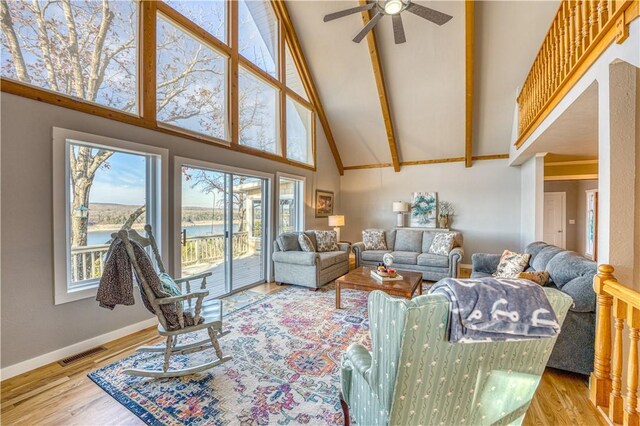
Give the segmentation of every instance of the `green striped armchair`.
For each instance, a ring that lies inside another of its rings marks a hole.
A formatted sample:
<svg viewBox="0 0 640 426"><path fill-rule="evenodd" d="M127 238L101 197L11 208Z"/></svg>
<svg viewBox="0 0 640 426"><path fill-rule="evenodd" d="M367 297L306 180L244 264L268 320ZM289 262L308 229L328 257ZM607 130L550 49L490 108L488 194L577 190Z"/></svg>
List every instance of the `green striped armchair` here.
<svg viewBox="0 0 640 426"><path fill-rule="evenodd" d="M358 344L352 344L343 357L341 371L343 407L358 425L486 425L521 424L557 338L468 344L450 344L446 336L450 302L443 295L431 294L417 297L411 300L395 299L380 291L373 291L369 297L368 306L372 352ZM570 297L556 290L544 289L559 321L563 322L571 301Z"/></svg>

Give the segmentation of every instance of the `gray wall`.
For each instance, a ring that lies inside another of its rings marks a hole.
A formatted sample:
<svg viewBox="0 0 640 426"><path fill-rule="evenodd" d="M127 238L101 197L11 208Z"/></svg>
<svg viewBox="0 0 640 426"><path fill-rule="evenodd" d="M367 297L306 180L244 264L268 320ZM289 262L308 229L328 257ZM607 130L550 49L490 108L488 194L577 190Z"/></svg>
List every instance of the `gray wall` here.
<svg viewBox="0 0 640 426"><path fill-rule="evenodd" d="M117 307L115 312L100 308L94 300L88 299L55 306L53 302L52 170L52 127L59 127L166 148L170 149L169 198L169 224L170 236L176 234L173 229L173 156L180 156L272 173L279 171L306 176L306 228L327 228L326 219L315 219L312 207L313 193L316 188L335 191L339 207L340 178L320 126L318 124L318 173L239 153L31 100L2 93L0 99L2 130L1 188L2 192L1 230L1 294L1 366L5 367L135 323L151 317L139 302L133 307Z"/></svg>
<svg viewBox="0 0 640 426"><path fill-rule="evenodd" d="M565 225L566 235L566 249L568 250L577 251L578 211L578 206L577 202L578 196L578 181L545 181L545 193L552 192L564 192L566 195L566 221ZM574 224L569 223L573 220Z"/></svg>
<svg viewBox="0 0 640 426"><path fill-rule="evenodd" d="M341 179L341 208L346 220L346 225L342 232L343 238L352 242L361 241L361 230L369 228L394 228L396 223L396 214L392 212L392 201L411 201L411 192L429 191L438 192L438 199L452 202L457 213L451 226L462 233L464 238L465 263L470 263L472 254L478 252L500 253L505 249L518 250L520 245L520 167L508 167L507 160L488 161L476 161L472 168L465 168L463 163L450 163L403 167L399 173L395 173L392 168L385 168L347 171Z"/></svg>

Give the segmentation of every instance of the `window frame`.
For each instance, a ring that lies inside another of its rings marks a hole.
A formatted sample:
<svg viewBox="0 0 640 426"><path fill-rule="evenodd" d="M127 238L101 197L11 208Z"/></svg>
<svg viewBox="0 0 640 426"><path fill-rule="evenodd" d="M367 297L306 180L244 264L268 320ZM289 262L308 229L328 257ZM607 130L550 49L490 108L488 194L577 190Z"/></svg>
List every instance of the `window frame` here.
<svg viewBox="0 0 640 426"><path fill-rule="evenodd" d="M138 76L138 114L132 114L45 89L40 88L5 77L0 78L0 91L64 107L203 143L211 144L227 149L248 154L316 172L317 157L316 150L316 119L318 99L302 53L291 48L296 37L286 10L276 2L267 0L272 8L277 19L278 29L278 76L274 77L238 53L238 2L230 2L227 8L226 43L220 40L162 1L139 1L137 70ZM156 31L157 13L162 13L167 19L195 37L208 47L228 56L227 93L227 111L230 142L158 122L156 115ZM275 154L240 144L238 136L238 73L241 65L266 82L279 89L280 101L279 120L277 124L279 151ZM288 159L286 153L286 95L312 110L312 131L313 165ZM307 101L286 85L286 72L285 43L289 43L295 67L302 78L305 89L312 102Z"/></svg>
<svg viewBox="0 0 640 426"><path fill-rule="evenodd" d="M276 204L275 215L275 225L274 235L279 235L280 229L279 229L281 221L280 214L280 183L282 178L287 179L294 180L300 183L299 194L299 199L295 204L295 208L298 218L296 222L299 222L295 228L297 232L303 232L305 229L305 207L307 204L305 197L306 197L306 177L298 175L282 172L276 172L275 193L274 200Z"/></svg>
<svg viewBox="0 0 640 426"><path fill-rule="evenodd" d="M163 259L168 259L169 236L168 231L168 220L166 216L168 209L168 163L169 153L167 149L61 128L53 127L53 240L54 274L54 304L57 305L97 296L98 279L92 280L76 287L71 286L70 267L70 220L70 197L68 149L73 140L103 148L143 155L157 156L157 160L147 165L146 194L147 203L152 203L153 207L152 220L159 249Z"/></svg>

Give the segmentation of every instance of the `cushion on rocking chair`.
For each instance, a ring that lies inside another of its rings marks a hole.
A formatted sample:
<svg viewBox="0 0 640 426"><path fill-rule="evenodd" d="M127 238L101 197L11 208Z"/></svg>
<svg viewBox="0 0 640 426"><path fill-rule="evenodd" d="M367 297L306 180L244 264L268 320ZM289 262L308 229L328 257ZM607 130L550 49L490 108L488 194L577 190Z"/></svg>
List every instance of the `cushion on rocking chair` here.
<svg viewBox="0 0 640 426"><path fill-rule="evenodd" d="M170 275L166 273L162 273L158 275L160 279L162 285L162 289L172 297L175 296L181 296L182 294L181 290Z"/></svg>

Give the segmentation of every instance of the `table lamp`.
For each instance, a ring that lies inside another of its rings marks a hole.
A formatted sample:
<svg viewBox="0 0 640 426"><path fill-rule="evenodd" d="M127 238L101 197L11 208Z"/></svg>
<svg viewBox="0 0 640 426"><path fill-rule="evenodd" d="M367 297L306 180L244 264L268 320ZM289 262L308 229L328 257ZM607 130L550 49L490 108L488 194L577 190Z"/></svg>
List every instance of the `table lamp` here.
<svg viewBox="0 0 640 426"><path fill-rule="evenodd" d="M397 218L397 227L404 227L404 214L410 210L410 206L409 203L405 202L393 202L393 212L398 213Z"/></svg>
<svg viewBox="0 0 640 426"><path fill-rule="evenodd" d="M337 241L340 241L340 227L344 226L345 224L345 219L344 215L331 215L329 216L328 217L328 225L331 226L336 233L337 237Z"/></svg>

